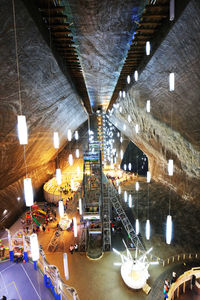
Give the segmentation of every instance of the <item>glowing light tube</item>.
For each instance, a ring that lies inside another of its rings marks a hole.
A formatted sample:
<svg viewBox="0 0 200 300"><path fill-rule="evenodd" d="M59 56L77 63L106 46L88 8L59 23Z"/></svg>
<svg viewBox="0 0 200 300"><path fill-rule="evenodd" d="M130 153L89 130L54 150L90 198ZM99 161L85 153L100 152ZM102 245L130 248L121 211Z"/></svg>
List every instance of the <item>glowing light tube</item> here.
<svg viewBox="0 0 200 300"><path fill-rule="evenodd" d="M137 182L136 181L135 186L136 191L139 191L139 182Z"/></svg>
<svg viewBox="0 0 200 300"><path fill-rule="evenodd" d="M26 205L27 207L31 207L33 204L34 197L33 196L33 190L31 180L31 178L25 178L24 181L24 194Z"/></svg>
<svg viewBox="0 0 200 300"><path fill-rule="evenodd" d="M130 123L131 122L131 118L129 114L128 116L128 122Z"/></svg>
<svg viewBox="0 0 200 300"><path fill-rule="evenodd" d="M137 83L138 80L138 73L137 69L134 73L134 78Z"/></svg>
<svg viewBox="0 0 200 300"><path fill-rule="evenodd" d="M150 222L149 218L146 222L145 231L145 235L147 240L151 239L150 238L151 229L150 226Z"/></svg>
<svg viewBox="0 0 200 300"><path fill-rule="evenodd" d="M149 56L150 55L151 47L150 43L148 40L146 43L146 55Z"/></svg>
<svg viewBox="0 0 200 300"><path fill-rule="evenodd" d="M120 150L120 156L122 160L123 158L123 150Z"/></svg>
<svg viewBox="0 0 200 300"><path fill-rule="evenodd" d="M32 259L33 261L37 261L39 258L39 248L37 235L38 234L34 233L30 235L30 243L31 253Z"/></svg>
<svg viewBox="0 0 200 300"><path fill-rule="evenodd" d="M77 237L77 222L76 217L73 217L73 225L74 233L74 237Z"/></svg>
<svg viewBox="0 0 200 300"><path fill-rule="evenodd" d="M118 194L121 194L121 186L119 186L118 189Z"/></svg>
<svg viewBox="0 0 200 300"><path fill-rule="evenodd" d="M80 156L80 154L79 149L76 149L76 158L79 158Z"/></svg>
<svg viewBox="0 0 200 300"><path fill-rule="evenodd" d="M73 164L73 155L71 154L69 154L69 163L71 167Z"/></svg>
<svg viewBox="0 0 200 300"><path fill-rule="evenodd" d="M127 170L127 166L128 165L124 164L124 170Z"/></svg>
<svg viewBox="0 0 200 300"><path fill-rule="evenodd" d="M125 98L126 94L125 90L124 92L123 90L123 98Z"/></svg>
<svg viewBox="0 0 200 300"><path fill-rule="evenodd" d="M171 215L169 215L167 216L166 231L166 243L169 244L171 243L172 235L172 219Z"/></svg>
<svg viewBox="0 0 200 300"><path fill-rule="evenodd" d="M64 271L65 279L68 280L69 280L69 271L68 264L67 253L63 253L63 261Z"/></svg>
<svg viewBox="0 0 200 300"><path fill-rule="evenodd" d="M28 134L26 121L26 117L23 115L19 115L18 117L17 115L18 123L18 127L17 125L18 131L18 136L20 144L23 145L28 144Z"/></svg>
<svg viewBox="0 0 200 300"><path fill-rule="evenodd" d="M147 183L150 183L151 179L151 174L148 170L147 172Z"/></svg>
<svg viewBox="0 0 200 300"><path fill-rule="evenodd" d="M140 220L136 219L135 226L136 235L138 235L140 231L140 228L139 221Z"/></svg>
<svg viewBox="0 0 200 300"><path fill-rule="evenodd" d="M59 185L63 182L62 181L61 169L56 169L56 180L58 185Z"/></svg>
<svg viewBox="0 0 200 300"><path fill-rule="evenodd" d="M79 136L78 131L75 131L75 139L78 140L79 138Z"/></svg>
<svg viewBox="0 0 200 300"><path fill-rule="evenodd" d="M173 176L173 160L171 159L169 160L168 161L168 174L169 176Z"/></svg>
<svg viewBox="0 0 200 300"><path fill-rule="evenodd" d="M64 210L63 201L60 200L59 203L59 212L60 218L63 218L64 216Z"/></svg>
<svg viewBox="0 0 200 300"><path fill-rule="evenodd" d="M126 125L124 123L123 128L124 132L126 129Z"/></svg>
<svg viewBox="0 0 200 300"><path fill-rule="evenodd" d="M135 126L135 131L137 135L139 132L139 125L137 123Z"/></svg>
<svg viewBox="0 0 200 300"><path fill-rule="evenodd" d="M175 89L175 77L174 73L170 73L169 76L169 91L174 91Z"/></svg>
<svg viewBox="0 0 200 300"><path fill-rule="evenodd" d="M79 198L79 214L82 215L82 200L83 199Z"/></svg>
<svg viewBox="0 0 200 300"><path fill-rule="evenodd" d="M132 196L133 195L129 194L129 201L128 199L129 203L128 201L129 207L130 209L132 206Z"/></svg>
<svg viewBox="0 0 200 300"><path fill-rule="evenodd" d="M122 93L122 91L119 92L119 96L121 99Z"/></svg>
<svg viewBox="0 0 200 300"><path fill-rule="evenodd" d="M149 114L150 112L150 108L151 110L150 104L150 100L147 100L146 105L146 110Z"/></svg>
<svg viewBox="0 0 200 300"><path fill-rule="evenodd" d="M54 148L57 149L59 148L59 137L58 132L54 132L53 140L54 142Z"/></svg>
<svg viewBox="0 0 200 300"><path fill-rule="evenodd" d="M71 141L72 139L72 134L71 129L68 129L67 135L68 141Z"/></svg>
<svg viewBox="0 0 200 300"><path fill-rule="evenodd" d="M124 194L124 201L127 202L127 191L125 191Z"/></svg>
<svg viewBox="0 0 200 300"><path fill-rule="evenodd" d="M130 162L128 165L128 170L131 171L132 166Z"/></svg>
<svg viewBox="0 0 200 300"><path fill-rule="evenodd" d="M131 79L129 74L127 77L127 83L130 84Z"/></svg>
<svg viewBox="0 0 200 300"><path fill-rule="evenodd" d="M120 143L124 142L123 141L122 135L120 138Z"/></svg>

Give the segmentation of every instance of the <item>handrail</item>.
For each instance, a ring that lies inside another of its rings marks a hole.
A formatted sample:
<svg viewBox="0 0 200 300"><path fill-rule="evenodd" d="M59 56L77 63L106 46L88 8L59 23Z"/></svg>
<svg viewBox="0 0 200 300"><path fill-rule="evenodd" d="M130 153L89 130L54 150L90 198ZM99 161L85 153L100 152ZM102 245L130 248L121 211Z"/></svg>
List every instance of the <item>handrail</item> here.
<svg viewBox="0 0 200 300"><path fill-rule="evenodd" d="M171 263L179 262L179 261L183 260L187 260L200 259L200 253L182 253L180 254L179 254L169 257L165 259L162 259L162 263L163 267L170 264Z"/></svg>
<svg viewBox="0 0 200 300"><path fill-rule="evenodd" d="M195 275L197 279L200 278L200 267L195 267L197 268L192 268L192 269L183 273L171 286L168 292L168 300L174 300L175 294L176 293L177 298L179 297L180 287L181 286L183 285L183 293L185 293L186 283L186 282L190 281L190 289L192 289L192 276Z"/></svg>

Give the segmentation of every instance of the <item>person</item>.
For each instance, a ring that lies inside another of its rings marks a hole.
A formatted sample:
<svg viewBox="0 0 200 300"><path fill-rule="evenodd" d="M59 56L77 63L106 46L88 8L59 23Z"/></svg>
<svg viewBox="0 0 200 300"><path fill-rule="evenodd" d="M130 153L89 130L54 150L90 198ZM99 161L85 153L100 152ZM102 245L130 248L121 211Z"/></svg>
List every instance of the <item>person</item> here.
<svg viewBox="0 0 200 300"><path fill-rule="evenodd" d="M165 278L163 290L164 295L164 299L167 299L168 297L167 293L168 293L169 288L169 284L167 280Z"/></svg>
<svg viewBox="0 0 200 300"><path fill-rule="evenodd" d="M77 251L78 251L78 244L74 244L74 250Z"/></svg>
<svg viewBox="0 0 200 300"><path fill-rule="evenodd" d="M1 299L2 300L7 300L7 298L4 294Z"/></svg>
<svg viewBox="0 0 200 300"><path fill-rule="evenodd" d="M74 246L71 244L69 248L70 253L73 254L74 250Z"/></svg>
<svg viewBox="0 0 200 300"><path fill-rule="evenodd" d="M177 276L176 272L172 272L172 275L171 284L175 282L177 280Z"/></svg>

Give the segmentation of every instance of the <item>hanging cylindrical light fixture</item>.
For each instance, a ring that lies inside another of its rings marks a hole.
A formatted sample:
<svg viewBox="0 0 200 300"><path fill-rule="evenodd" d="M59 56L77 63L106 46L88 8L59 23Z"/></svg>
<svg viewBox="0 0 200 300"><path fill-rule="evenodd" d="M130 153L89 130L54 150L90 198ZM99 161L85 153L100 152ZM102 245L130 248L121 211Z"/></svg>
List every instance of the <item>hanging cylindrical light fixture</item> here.
<svg viewBox="0 0 200 300"><path fill-rule="evenodd" d="M75 139L78 140L79 138L79 136L78 131L75 131Z"/></svg>
<svg viewBox="0 0 200 300"><path fill-rule="evenodd" d="M122 113L122 107L120 105L119 110L119 112Z"/></svg>
<svg viewBox="0 0 200 300"><path fill-rule="evenodd" d="M76 217L73 217L73 225L74 233L74 237L77 237L77 222Z"/></svg>
<svg viewBox="0 0 200 300"><path fill-rule="evenodd" d="M122 160L123 158L123 150L121 148L120 152L120 156Z"/></svg>
<svg viewBox="0 0 200 300"><path fill-rule="evenodd" d="M173 160L171 159L169 160L168 161L168 174L169 176L173 176L173 168L174 170L173 165Z"/></svg>
<svg viewBox="0 0 200 300"><path fill-rule="evenodd" d="M81 167L77 166L77 173L78 177L80 174L80 168Z"/></svg>
<svg viewBox="0 0 200 300"><path fill-rule="evenodd" d="M175 0L170 0L170 6L169 10L170 16L169 17L170 21L173 21L175 17Z"/></svg>
<svg viewBox="0 0 200 300"><path fill-rule="evenodd" d="M38 238L36 233L34 233L30 235L30 243L31 253L32 259L34 263L34 269L37 270L37 261L39 258L39 249Z"/></svg>
<svg viewBox="0 0 200 300"><path fill-rule="evenodd" d="M172 216L170 215L167 216L166 231L166 243L169 244L171 243L172 235Z"/></svg>
<svg viewBox="0 0 200 300"><path fill-rule="evenodd" d="M17 116L18 122L18 136L20 144L23 145L28 144L28 134L26 121L26 117L23 115L19 115Z"/></svg>
<svg viewBox="0 0 200 300"><path fill-rule="evenodd" d="M150 108L151 110L150 104L150 100L147 100L146 105L146 110L149 114L150 112Z"/></svg>
<svg viewBox="0 0 200 300"><path fill-rule="evenodd" d="M57 149L59 148L59 137L58 132L54 132L53 140L54 144L54 148Z"/></svg>
<svg viewBox="0 0 200 300"><path fill-rule="evenodd" d="M131 122L131 118L129 114L128 116L128 122L130 123Z"/></svg>
<svg viewBox="0 0 200 300"><path fill-rule="evenodd" d="M124 165L124 169L126 172L127 168L127 165L125 163Z"/></svg>
<svg viewBox="0 0 200 300"><path fill-rule="evenodd" d="M127 77L127 83L130 84L131 79L129 74Z"/></svg>
<svg viewBox="0 0 200 300"><path fill-rule="evenodd" d="M62 181L61 169L57 168L59 169L56 169L56 180L58 185L61 185Z"/></svg>
<svg viewBox="0 0 200 300"><path fill-rule="evenodd" d="M175 89L175 74L174 73L170 73L169 76L169 91L174 91Z"/></svg>
<svg viewBox="0 0 200 300"><path fill-rule="evenodd" d="M137 218L135 224L135 229L136 235L138 235L140 231L139 221Z"/></svg>
<svg viewBox="0 0 200 300"><path fill-rule="evenodd" d="M136 69L134 73L134 78L137 83L138 80L138 71Z"/></svg>
<svg viewBox="0 0 200 300"><path fill-rule="evenodd" d="M68 264L67 253L63 253L63 259L64 271L65 279L68 280L69 280L69 271Z"/></svg>
<svg viewBox="0 0 200 300"><path fill-rule="evenodd" d="M121 194L121 186L119 186L118 189L118 194Z"/></svg>
<svg viewBox="0 0 200 300"><path fill-rule="evenodd" d="M76 158L79 158L80 154L79 149L76 149Z"/></svg>
<svg viewBox="0 0 200 300"><path fill-rule="evenodd" d="M123 128L124 132L126 129L126 125L124 123Z"/></svg>
<svg viewBox="0 0 200 300"><path fill-rule="evenodd" d="M146 54L147 56L150 55L151 48L150 41L147 41L146 44Z"/></svg>
<svg viewBox="0 0 200 300"><path fill-rule="evenodd" d="M117 132L117 137L120 137L120 132Z"/></svg>
<svg viewBox="0 0 200 300"><path fill-rule="evenodd" d="M122 93L122 91L119 92L119 96L121 99Z"/></svg>
<svg viewBox="0 0 200 300"><path fill-rule="evenodd" d="M71 154L69 154L69 163L71 167L73 164L73 155Z"/></svg>
<svg viewBox="0 0 200 300"><path fill-rule="evenodd" d="M126 94L125 90L124 92L123 90L123 98L125 98Z"/></svg>
<svg viewBox="0 0 200 300"><path fill-rule="evenodd" d="M82 215L82 200L83 199L79 198L79 214Z"/></svg>
<svg viewBox="0 0 200 300"><path fill-rule="evenodd" d="M124 142L123 141L122 135L120 138L120 143Z"/></svg>
<svg viewBox="0 0 200 300"><path fill-rule="evenodd" d="M71 182L71 189L73 192L74 188L74 179L72 177Z"/></svg>
<svg viewBox="0 0 200 300"><path fill-rule="evenodd" d="M150 238L151 231L150 224L150 220L148 220L150 219L146 220L145 233L146 239L149 240Z"/></svg>
<svg viewBox="0 0 200 300"><path fill-rule="evenodd" d="M24 181L24 194L26 205L27 207L31 207L33 204L34 197L33 196L33 190L31 180L31 178L25 178Z"/></svg>
<svg viewBox="0 0 200 300"><path fill-rule="evenodd" d="M127 191L124 191L124 201L127 202L128 194L127 196Z"/></svg>
<svg viewBox="0 0 200 300"><path fill-rule="evenodd" d="M135 131L137 135L139 132L139 125L137 123L135 126Z"/></svg>
<svg viewBox="0 0 200 300"><path fill-rule="evenodd" d="M130 162L128 165L129 172L130 171L131 171L132 166Z"/></svg>
<svg viewBox="0 0 200 300"><path fill-rule="evenodd" d="M136 191L139 191L139 182L137 182L136 181L135 186Z"/></svg>
<svg viewBox="0 0 200 300"><path fill-rule="evenodd" d="M132 206L132 196L133 195L129 194L129 201L128 199L129 203L128 201L129 205L129 208L133 207Z"/></svg>
<svg viewBox="0 0 200 300"><path fill-rule="evenodd" d="M59 203L59 212L60 218L63 218L64 216L64 208L63 201L60 200Z"/></svg>
<svg viewBox="0 0 200 300"><path fill-rule="evenodd" d="M148 170L147 172L147 183L150 183L151 179L151 174Z"/></svg>
<svg viewBox="0 0 200 300"><path fill-rule="evenodd" d="M68 141L71 141L72 139L72 134L71 129L68 129L67 135Z"/></svg>

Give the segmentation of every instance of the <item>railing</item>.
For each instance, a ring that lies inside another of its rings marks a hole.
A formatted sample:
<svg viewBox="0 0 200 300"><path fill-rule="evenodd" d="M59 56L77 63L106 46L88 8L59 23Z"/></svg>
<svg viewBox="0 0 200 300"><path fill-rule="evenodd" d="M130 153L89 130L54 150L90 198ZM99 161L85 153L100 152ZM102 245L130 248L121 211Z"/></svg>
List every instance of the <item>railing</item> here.
<svg viewBox="0 0 200 300"><path fill-rule="evenodd" d="M196 279L200 278L200 267L197 268L193 268L190 270L182 274L171 286L168 293L168 300L174 300L175 297L179 298L180 290L182 290L184 294L187 286L189 282L189 286L192 291L193 284L192 286L192 276L195 275ZM197 281L196 284L199 288L199 284Z"/></svg>
<svg viewBox="0 0 200 300"><path fill-rule="evenodd" d="M172 256L164 260L162 260L162 263L163 267L172 263L178 263L176 262L187 260L191 260L200 259L200 254L198 253L181 253L183 254L178 254L174 256Z"/></svg>

